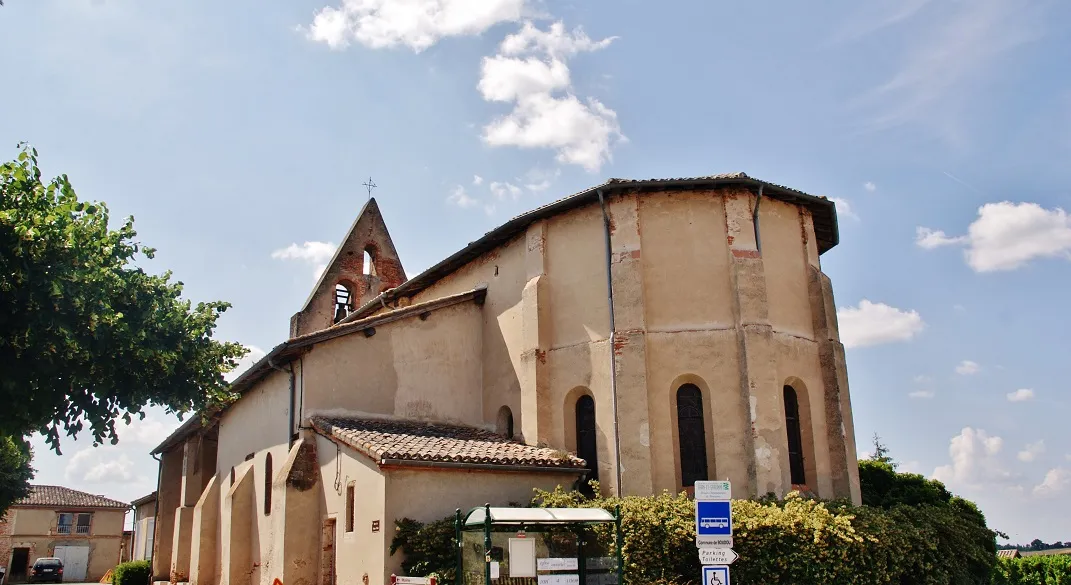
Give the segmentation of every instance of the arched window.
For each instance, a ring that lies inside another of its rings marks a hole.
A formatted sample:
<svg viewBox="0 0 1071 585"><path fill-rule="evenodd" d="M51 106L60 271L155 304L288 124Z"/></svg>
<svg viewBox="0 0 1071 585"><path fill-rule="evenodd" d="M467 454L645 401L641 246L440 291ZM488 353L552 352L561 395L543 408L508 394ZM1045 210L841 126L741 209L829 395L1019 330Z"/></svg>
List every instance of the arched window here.
<svg viewBox="0 0 1071 585"><path fill-rule="evenodd" d="M374 257L372 248L370 247L365 249L363 257L363 275L375 275L376 273L374 263Z"/></svg>
<svg viewBox="0 0 1071 585"><path fill-rule="evenodd" d="M695 482L708 479L708 470L703 402L701 390L695 384L684 384L677 390L677 419L682 485L686 487L694 486Z"/></svg>
<svg viewBox="0 0 1071 585"><path fill-rule="evenodd" d="M499 434L504 436L509 439L514 439L514 422L512 412L508 406L502 406L499 411L497 420L496 429Z"/></svg>
<svg viewBox="0 0 1071 585"><path fill-rule="evenodd" d="M577 455L586 461L589 472L581 487L581 492L590 496L594 494L588 481L598 479L597 437L594 399L590 396L584 395L577 400L575 412Z"/></svg>
<svg viewBox="0 0 1071 585"><path fill-rule="evenodd" d="M270 515L271 511L272 481L272 476L273 472L272 467L272 457L270 453L267 453L265 459L264 482L264 515Z"/></svg>
<svg viewBox="0 0 1071 585"><path fill-rule="evenodd" d="M335 287L335 311L333 319L333 323L337 323L349 315L353 308L353 297L352 290L346 284L338 283Z"/></svg>
<svg viewBox="0 0 1071 585"><path fill-rule="evenodd" d="M794 387L785 385L783 389L788 446L791 483L795 485L802 485L806 483L806 479L799 407L797 394Z"/></svg>

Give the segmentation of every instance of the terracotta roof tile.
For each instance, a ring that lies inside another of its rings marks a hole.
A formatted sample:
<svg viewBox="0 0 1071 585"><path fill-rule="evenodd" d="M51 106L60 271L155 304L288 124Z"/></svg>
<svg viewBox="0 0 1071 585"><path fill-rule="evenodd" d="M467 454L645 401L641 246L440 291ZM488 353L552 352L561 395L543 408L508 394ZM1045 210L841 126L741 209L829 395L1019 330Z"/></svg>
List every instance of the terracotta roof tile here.
<svg viewBox="0 0 1071 585"><path fill-rule="evenodd" d="M487 430L448 424L349 418L317 417L313 419L313 427L324 436L333 437L379 462L385 459L410 461L443 462L581 469L586 465L584 460L555 449L526 445L509 439Z"/></svg>
<svg viewBox="0 0 1071 585"><path fill-rule="evenodd" d="M60 486L42 485L33 485L29 496L14 505L19 506L65 507L80 508L130 508L129 504L98 495L91 494Z"/></svg>

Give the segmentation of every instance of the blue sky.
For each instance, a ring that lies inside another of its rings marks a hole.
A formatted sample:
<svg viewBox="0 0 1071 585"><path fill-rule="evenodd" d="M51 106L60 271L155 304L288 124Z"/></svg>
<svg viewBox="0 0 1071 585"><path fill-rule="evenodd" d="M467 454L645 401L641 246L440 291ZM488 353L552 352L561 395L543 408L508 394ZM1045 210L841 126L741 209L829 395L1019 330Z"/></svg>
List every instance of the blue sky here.
<svg viewBox="0 0 1071 585"><path fill-rule="evenodd" d="M836 289L861 456L877 431L907 469L944 479L953 490L978 502L992 524L1018 541L1071 539L1071 427L1067 423L1071 314L1065 304L1071 254L1071 108L1071 5L1053 0L917 0L808 3L485 0L346 0L137 2L133 0L9 0L0 10L0 53L9 56L0 132L9 159L22 139L40 149L46 174L68 173L82 198L107 201L116 217L134 214L141 239L160 250L152 269L172 269L192 300L226 299L235 305L221 321L219 335L264 350L283 340L320 267L367 197L362 184L369 176L408 273L413 275L520 212L612 177L675 177L737 171L838 200L842 244L821 258ZM145 453L176 424L153 410L147 420L121 432L120 446L92 448L87 439L66 442L62 458L38 449L39 482L61 483L129 500L155 488L155 464Z"/></svg>

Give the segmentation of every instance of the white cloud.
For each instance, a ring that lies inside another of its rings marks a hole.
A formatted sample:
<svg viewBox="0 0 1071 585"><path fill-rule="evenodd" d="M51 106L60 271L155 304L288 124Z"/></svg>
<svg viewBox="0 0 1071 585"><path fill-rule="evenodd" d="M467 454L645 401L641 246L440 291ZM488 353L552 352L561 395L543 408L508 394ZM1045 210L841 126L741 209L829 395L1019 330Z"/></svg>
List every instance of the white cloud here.
<svg viewBox="0 0 1071 585"><path fill-rule="evenodd" d="M493 182L489 184L489 189L497 200L505 200L507 196L515 200L523 193L521 188L508 182L504 183L497 182Z"/></svg>
<svg viewBox="0 0 1071 585"><path fill-rule="evenodd" d="M266 355L265 351L258 347L250 345L245 347L250 351L244 357L239 360L235 369L228 373L223 377L229 382L235 380L243 373Z"/></svg>
<svg viewBox="0 0 1071 585"><path fill-rule="evenodd" d="M486 101L494 101L511 102L535 93L550 93L557 90L568 88L570 84L570 72L568 66L562 61L553 59L548 62L535 57L517 58L496 55L483 58L478 89Z"/></svg>
<svg viewBox="0 0 1071 585"><path fill-rule="evenodd" d="M1033 443L1027 444L1024 449L1017 454L1018 459L1023 462L1033 462L1037 457L1045 452L1045 447L1043 439Z"/></svg>
<svg viewBox="0 0 1071 585"><path fill-rule="evenodd" d="M932 377L925 375L918 375L912 380L918 384L928 384L933 382Z"/></svg>
<svg viewBox="0 0 1071 585"><path fill-rule="evenodd" d="M916 245L925 249L932 249L943 246L960 244L966 241L966 236L952 237L947 236L945 232L920 226L916 228Z"/></svg>
<svg viewBox="0 0 1071 585"><path fill-rule="evenodd" d="M371 48L408 47L418 53L430 47L443 38L459 36L477 35L500 23L520 21L524 8L524 0L342 0L341 6L326 6L315 14L312 24L305 31L310 40L325 43L333 49L343 49L354 41Z"/></svg>
<svg viewBox="0 0 1071 585"><path fill-rule="evenodd" d="M935 393L931 390L920 390L909 393L909 397L913 398L922 399L929 399L934 397Z"/></svg>
<svg viewBox="0 0 1071 585"><path fill-rule="evenodd" d="M165 439L180 423L174 419L160 420L148 414L144 420L140 420L135 415L129 425L124 424L121 420L116 420L116 431L121 443L132 442L142 446L155 447Z"/></svg>
<svg viewBox="0 0 1071 585"><path fill-rule="evenodd" d="M552 170L546 170L537 168L533 168L528 171L523 178L517 179L524 184L525 188L532 192L539 192L544 191L549 188L556 179L561 175L561 168L556 168Z"/></svg>
<svg viewBox="0 0 1071 585"><path fill-rule="evenodd" d="M594 172L611 159L611 150L614 145L628 140L621 131L615 112L594 98L580 99L572 93L570 73L566 60L578 53L599 50L609 45L615 37L594 41L580 28L567 32L561 22L552 23L545 31L527 21L520 31L505 38L499 47L498 54L484 58L478 88L485 100L496 102L510 102L514 104L512 111L497 118L483 127L483 140L489 145L555 149L558 163L577 165Z"/></svg>
<svg viewBox="0 0 1071 585"><path fill-rule="evenodd" d="M858 221L859 217L852 209L850 204L846 199L838 198L830 198L835 204L838 215L841 215Z"/></svg>
<svg viewBox="0 0 1071 585"><path fill-rule="evenodd" d="M474 185L478 186L482 184L484 180L483 177L482 177L478 175L474 175L473 181L473 185Z"/></svg>
<svg viewBox="0 0 1071 585"><path fill-rule="evenodd" d="M1071 488L1071 470L1061 467L1057 467L1049 470L1042 482L1033 488L1033 495L1040 497L1046 497L1057 496Z"/></svg>
<svg viewBox="0 0 1071 585"><path fill-rule="evenodd" d="M76 452L67 463L65 474L67 481L76 486L80 483L117 483L130 481L135 478L133 461L125 454L120 454L114 458L114 452L110 453L101 449L91 447Z"/></svg>
<svg viewBox="0 0 1071 585"><path fill-rule="evenodd" d="M563 58L575 55L580 52L589 52L606 48L618 37L611 37L594 42L579 26L571 32L566 32L563 21L554 22L547 30L540 30L530 22L525 22L521 30L506 37L500 46L500 52L505 55L518 55L532 53L543 53L553 58Z"/></svg>
<svg viewBox="0 0 1071 585"><path fill-rule="evenodd" d="M953 304L953 309L958 312L964 312L966 311L966 307L960 304Z"/></svg>
<svg viewBox="0 0 1071 585"><path fill-rule="evenodd" d="M930 3L916 0L899 6L902 10L885 17L877 28L894 24L911 26L907 33L912 39L898 67L884 83L863 96L862 103L872 109L871 128L885 129L907 124L916 124L951 142L965 144L964 127L972 122L973 109L979 102L978 98L999 76L1008 53L1040 37L1045 29L1040 4L1003 0L975 0L968 2ZM922 15L921 8L928 5L933 8Z"/></svg>
<svg viewBox="0 0 1071 585"><path fill-rule="evenodd" d="M875 303L863 298L857 307L839 308L837 314L840 327L840 338L846 348L871 346L884 343L910 340L924 329L925 325L919 313L913 310L901 310L883 303Z"/></svg>
<svg viewBox="0 0 1071 585"><path fill-rule="evenodd" d="M1008 485L1016 478L1005 466L999 456L1003 447L1002 437L991 436L984 430L965 426L960 433L951 439L949 450L951 461L949 465L940 466L935 469L932 477L943 482L954 491L958 489L975 489L996 484Z"/></svg>
<svg viewBox="0 0 1071 585"><path fill-rule="evenodd" d="M877 188L875 183L867 181L864 185L863 185L865 190L869 192L875 192Z"/></svg>
<svg viewBox="0 0 1071 585"><path fill-rule="evenodd" d="M1007 394L1008 401L1015 402L1027 401L1034 398L1035 394L1032 389L1019 389L1015 391Z"/></svg>
<svg viewBox="0 0 1071 585"><path fill-rule="evenodd" d="M969 360L964 360L955 367L955 372L960 375L971 375L977 373L981 367L977 363Z"/></svg>
<svg viewBox="0 0 1071 585"><path fill-rule="evenodd" d="M1062 208L1046 209L1035 203L1013 203L1008 200L997 203L988 203L978 209L978 218L969 226L967 235L951 238L941 232L922 227L917 228L919 247L930 249L943 245L964 244L968 247L964 253L968 265L977 272L986 272L1017 269L1032 260L1040 258L1060 258L1071 259L1071 217Z"/></svg>
<svg viewBox="0 0 1071 585"><path fill-rule="evenodd" d="M273 259L302 261L313 265L313 280L318 280L326 268L326 262L335 254L336 244L328 242L307 241L302 244L292 243L287 247L273 251L271 255Z"/></svg>
<svg viewBox="0 0 1071 585"><path fill-rule="evenodd" d="M463 209L475 206L480 202L468 195L464 187L459 185L452 190L451 194L447 197L447 201Z"/></svg>
<svg viewBox="0 0 1071 585"><path fill-rule="evenodd" d="M556 97L545 93L529 95L519 100L512 112L495 120L484 127L483 140L493 146L515 146L523 148L551 148L557 150L556 159L559 163L579 165L592 172L599 170L603 164L611 160L611 146L626 140L617 121L617 114L594 98L588 98L585 104L572 94L562 97Z"/></svg>

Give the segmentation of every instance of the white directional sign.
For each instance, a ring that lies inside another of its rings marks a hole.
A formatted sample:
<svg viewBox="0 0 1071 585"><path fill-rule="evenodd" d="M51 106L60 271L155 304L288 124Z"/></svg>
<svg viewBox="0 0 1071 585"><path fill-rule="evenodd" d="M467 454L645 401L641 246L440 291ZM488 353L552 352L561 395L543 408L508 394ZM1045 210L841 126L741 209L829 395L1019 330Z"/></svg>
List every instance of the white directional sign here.
<svg viewBox="0 0 1071 585"><path fill-rule="evenodd" d="M695 482L694 489L694 497L696 501L727 501L731 499L731 485L729 481L710 481L702 480Z"/></svg>
<svg viewBox="0 0 1071 585"><path fill-rule="evenodd" d="M738 554L730 548L698 548L700 561L702 565L730 565L739 558Z"/></svg>

